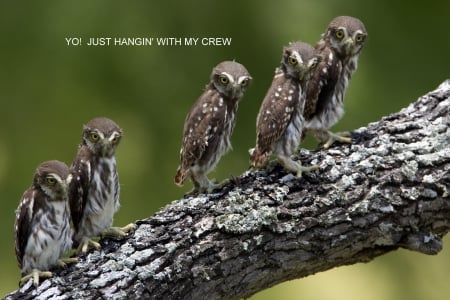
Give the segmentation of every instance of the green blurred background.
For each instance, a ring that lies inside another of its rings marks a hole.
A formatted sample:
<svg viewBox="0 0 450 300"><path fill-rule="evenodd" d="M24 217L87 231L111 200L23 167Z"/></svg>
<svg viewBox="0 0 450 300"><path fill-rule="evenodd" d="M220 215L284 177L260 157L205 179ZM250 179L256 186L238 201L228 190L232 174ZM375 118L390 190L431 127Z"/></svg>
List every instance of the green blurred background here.
<svg viewBox="0 0 450 300"><path fill-rule="evenodd" d="M401 1L381 0L370 2L355 0L306 1L292 0L270 1L204 1L191 2L159 1L50 1L20 5L4 0L0 5L0 223L2 242L0 246L0 296L16 289L19 276L13 249L14 212L25 189L29 187L36 166L44 160L57 159L70 163L74 157L80 138L82 125L95 116L106 116L115 120L124 130L124 137L117 153L122 190L121 196L122 208L116 215L115 224L122 225L147 217L191 188L190 182L182 190L173 184L173 176L177 167L182 127L186 113L203 90L213 66L223 60L235 59L246 66L254 80L239 108L237 125L232 140L234 150L223 158L213 176L219 179L242 173L248 166L247 149L254 145L255 118L261 101L272 79L274 68L279 64L282 47L291 41L300 40L315 44L332 18L338 15L354 15L365 23L369 36L346 97L346 114L335 130L356 129L402 108L449 77L450 40L449 36L450 4L449 0L433 1ZM431 257L402 250L381 257L370 263L340 268L284 284L255 295L252 299L442 299L450 294L450 251L447 236L444 249L439 255ZM67 46L65 37L81 37L85 44L90 37L232 37L231 46L162 46L108 47ZM312 149L317 144L310 138L304 146Z"/></svg>

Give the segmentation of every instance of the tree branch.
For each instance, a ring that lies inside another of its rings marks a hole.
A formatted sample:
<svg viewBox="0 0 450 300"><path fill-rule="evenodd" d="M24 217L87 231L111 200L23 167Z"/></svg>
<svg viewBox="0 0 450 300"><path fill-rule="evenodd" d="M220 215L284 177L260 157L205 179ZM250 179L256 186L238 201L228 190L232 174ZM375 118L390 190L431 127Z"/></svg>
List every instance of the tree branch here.
<svg viewBox="0 0 450 300"><path fill-rule="evenodd" d="M43 281L36 290L29 281L20 289L8 295L5 299L59 298L103 299L138 298L165 299L233 299L249 296L261 290L290 279L303 277L338 266L370 261L376 257L400 247L428 254L437 254L442 248L441 238L448 232L450 223L450 118L450 79L436 89L401 111L353 132L354 143L350 145L338 145L326 151L301 151L300 158L305 165L318 164L320 169L299 179L275 166L268 171L247 171L217 193L174 201L150 218L136 222L139 228L123 240L102 239L102 251L94 251L80 258L81 262L61 271L56 271L53 278Z"/></svg>

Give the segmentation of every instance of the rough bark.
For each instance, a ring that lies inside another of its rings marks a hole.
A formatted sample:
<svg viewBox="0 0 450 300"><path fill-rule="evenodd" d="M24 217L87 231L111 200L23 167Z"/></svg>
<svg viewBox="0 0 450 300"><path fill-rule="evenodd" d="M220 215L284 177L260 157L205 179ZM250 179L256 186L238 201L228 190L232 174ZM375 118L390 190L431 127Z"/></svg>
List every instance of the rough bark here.
<svg viewBox="0 0 450 300"><path fill-rule="evenodd" d="M233 299L249 296L261 290L290 279L303 277L338 266L370 261L378 256L401 247L427 254L437 254L442 248L441 239L450 229L450 80L401 111L352 132L353 145L336 145L327 151L301 151L300 158L305 165L318 164L321 169L298 178L285 172L277 165L266 171L247 171L221 190L213 194L174 201L148 219L137 221L138 229L123 240L102 239L102 251L94 251L80 258L81 262L62 271L56 271L53 278L43 281L36 290L30 281L17 291L7 295L6 299L97 299L133 299L140 298L163 299Z"/></svg>

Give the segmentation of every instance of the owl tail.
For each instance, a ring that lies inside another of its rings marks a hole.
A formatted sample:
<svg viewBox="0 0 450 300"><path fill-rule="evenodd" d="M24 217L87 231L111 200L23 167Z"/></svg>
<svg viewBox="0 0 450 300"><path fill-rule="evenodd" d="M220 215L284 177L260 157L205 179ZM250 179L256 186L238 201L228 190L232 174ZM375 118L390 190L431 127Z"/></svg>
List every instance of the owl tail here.
<svg viewBox="0 0 450 300"><path fill-rule="evenodd" d="M250 162L252 167L260 168L265 166L266 165L271 154L271 152L266 151L262 152L258 147L255 148L250 150Z"/></svg>
<svg viewBox="0 0 450 300"><path fill-rule="evenodd" d="M183 186L183 184L186 178L187 174L186 170L180 166L178 169L174 179L175 184L179 186Z"/></svg>

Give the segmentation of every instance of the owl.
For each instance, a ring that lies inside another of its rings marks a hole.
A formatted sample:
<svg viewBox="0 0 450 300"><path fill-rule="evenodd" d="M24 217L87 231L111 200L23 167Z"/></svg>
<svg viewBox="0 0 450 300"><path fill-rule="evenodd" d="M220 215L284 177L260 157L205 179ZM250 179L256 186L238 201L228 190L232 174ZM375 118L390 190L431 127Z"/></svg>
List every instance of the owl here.
<svg viewBox="0 0 450 300"><path fill-rule="evenodd" d="M274 78L270 87L262 103L258 114L256 127L257 137L255 148L250 150L251 155L250 162L252 166L259 168L266 165L271 154L275 155L286 170L296 173L300 177L303 171L310 171L316 169L316 166L307 167L303 167L300 161L293 161L290 157L296 150L301 141L304 123L303 113L305 102L305 91L307 81L319 62L319 57L315 53L315 49L311 46L303 42L295 42L284 48L281 63L281 67L276 70Z"/></svg>
<svg viewBox="0 0 450 300"><path fill-rule="evenodd" d="M304 116L306 129L311 132L320 140L324 142L324 148L329 148L335 141L351 143L350 132L337 133L333 133L328 129L338 122L344 113L343 103L345 93L352 75L356 69L359 55L364 46L367 34L364 24L358 19L347 16L339 16L332 20L316 47L321 56L321 62L312 75L307 87L305 109Z"/></svg>
<svg viewBox="0 0 450 300"><path fill-rule="evenodd" d="M72 181L69 188L69 199L71 215L74 228L73 241L78 252L87 252L90 246L99 249L100 245L90 238L102 235L123 237L126 233L135 227L131 224L123 228L112 227L114 213L119 209L119 181L116 164L115 151L120 142L122 135L122 129L112 120L100 117L91 120L83 128L82 139L78 152L71 166Z"/></svg>
<svg viewBox="0 0 450 300"><path fill-rule="evenodd" d="M221 185L209 180L206 175L216 166L222 155L231 148L230 138L236 122L236 115L238 104L252 79L246 68L242 65L234 61L224 61L216 66L212 72L209 83L203 93L193 106L185 119L180 156L180 163L175 178L175 183L181 187L188 176L194 184L194 188L189 194L211 192Z"/></svg>
<svg viewBox="0 0 450 300"><path fill-rule="evenodd" d="M68 187L72 177L66 164L55 160L41 163L35 172L32 185L23 195L19 206L16 212L15 229L15 253L22 276L20 286L33 277L35 287L39 284L39 277L47 278L52 276L50 269L57 266L63 266L67 263L77 262L77 258L61 258L64 253L71 249L72 245L68 198Z"/></svg>

